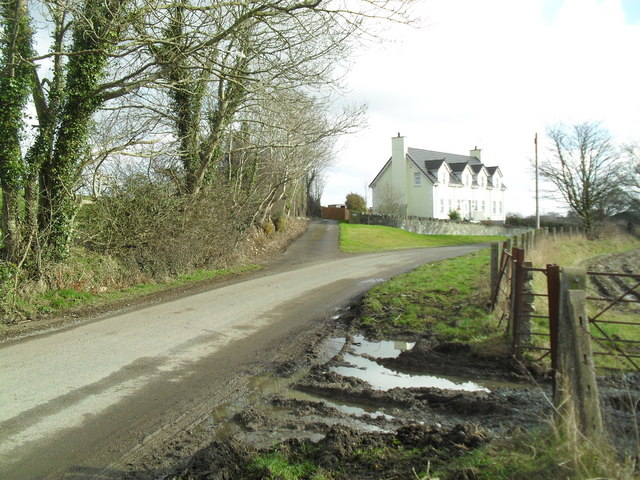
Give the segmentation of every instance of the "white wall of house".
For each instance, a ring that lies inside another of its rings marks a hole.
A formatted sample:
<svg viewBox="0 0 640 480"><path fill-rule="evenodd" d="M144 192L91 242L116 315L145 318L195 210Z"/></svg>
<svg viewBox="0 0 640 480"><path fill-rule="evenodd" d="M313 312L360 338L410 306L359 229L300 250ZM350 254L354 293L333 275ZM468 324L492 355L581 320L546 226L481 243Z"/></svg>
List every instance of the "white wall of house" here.
<svg viewBox="0 0 640 480"><path fill-rule="evenodd" d="M375 185L372 185L372 210L375 212L379 212L380 206L383 200L383 192L387 189L392 188L393 183L391 177L392 176L391 169L391 165L388 168L384 170L379 174L377 179Z"/></svg>
<svg viewBox="0 0 640 480"><path fill-rule="evenodd" d="M433 218L433 183L417 168L413 162L409 162L408 175L410 182L410 186L407 191L408 195L408 201L407 214L413 216Z"/></svg>

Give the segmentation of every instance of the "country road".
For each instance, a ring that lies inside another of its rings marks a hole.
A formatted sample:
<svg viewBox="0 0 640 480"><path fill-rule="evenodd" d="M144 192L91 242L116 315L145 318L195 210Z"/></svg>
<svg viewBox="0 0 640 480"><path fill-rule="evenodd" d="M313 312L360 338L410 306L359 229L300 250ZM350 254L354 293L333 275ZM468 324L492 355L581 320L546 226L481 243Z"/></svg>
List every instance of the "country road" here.
<svg viewBox="0 0 640 480"><path fill-rule="evenodd" d="M232 283L190 296L115 315L0 345L0 479L71 478L117 479L137 466L161 465L166 445L173 444L189 453L205 435L214 408L243 394L249 378L264 371L271 363L299 346L321 323L354 298L383 280L424 263L473 252L482 245L409 250L376 254L344 255L337 250L338 232L336 223L317 221L270 268Z"/></svg>

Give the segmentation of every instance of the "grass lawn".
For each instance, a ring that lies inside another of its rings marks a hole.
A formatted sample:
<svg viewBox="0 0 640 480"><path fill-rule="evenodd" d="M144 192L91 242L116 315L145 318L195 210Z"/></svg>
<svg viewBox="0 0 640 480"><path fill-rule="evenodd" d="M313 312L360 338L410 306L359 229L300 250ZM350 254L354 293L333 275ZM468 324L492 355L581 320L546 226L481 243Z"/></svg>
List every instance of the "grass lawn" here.
<svg viewBox="0 0 640 480"><path fill-rule="evenodd" d="M503 241L507 237L499 236L444 235L422 235L391 227L354 224L340 223L340 249L346 253L355 253L374 252L412 248L450 246Z"/></svg>

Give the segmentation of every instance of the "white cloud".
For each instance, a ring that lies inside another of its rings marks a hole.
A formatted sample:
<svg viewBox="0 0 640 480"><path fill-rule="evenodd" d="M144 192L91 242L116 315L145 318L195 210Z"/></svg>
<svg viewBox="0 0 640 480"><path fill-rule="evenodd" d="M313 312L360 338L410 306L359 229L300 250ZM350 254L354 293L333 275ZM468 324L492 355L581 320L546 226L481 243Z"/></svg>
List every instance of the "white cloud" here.
<svg viewBox="0 0 640 480"><path fill-rule="evenodd" d="M397 27L390 29L390 36L404 40L364 52L354 62L349 78L352 99L369 103L369 127L347 140L338 154L335 167L328 177L323 203L341 203L349 191L364 192L363 177L370 182L390 156L390 138L399 132L408 137L409 146L464 154L476 145L483 149L484 162L500 165L507 185L511 210L527 214L533 213L533 175L528 164L534 155L533 137L537 131L543 144L545 127L559 122L572 123L587 120L601 121L619 141L627 141L640 138L640 97L636 91L640 80L640 68L635 60L635 45L640 45L640 26L628 24L620 0L580 0L515 2L511 0L492 0L481 2L474 0L434 0L423 3L420 10L427 26L419 30Z"/></svg>

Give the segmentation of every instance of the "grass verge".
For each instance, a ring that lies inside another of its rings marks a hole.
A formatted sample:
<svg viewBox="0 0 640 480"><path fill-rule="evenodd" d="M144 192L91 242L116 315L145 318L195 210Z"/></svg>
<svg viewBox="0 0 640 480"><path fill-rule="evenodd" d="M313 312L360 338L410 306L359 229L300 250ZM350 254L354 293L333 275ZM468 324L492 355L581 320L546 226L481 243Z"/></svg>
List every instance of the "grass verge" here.
<svg viewBox="0 0 640 480"><path fill-rule="evenodd" d="M472 254L422 266L409 273L397 276L386 282L375 287L368 292L363 301L362 326L375 335L383 336L405 334L420 334L426 331L432 332L442 341L461 341L487 344L489 337L502 337L487 308L487 298L489 298L489 274L490 252L487 248ZM495 348L503 342L498 341Z"/></svg>
<svg viewBox="0 0 640 480"><path fill-rule="evenodd" d="M455 246L459 245L502 241L506 237L498 236L443 235L425 235L417 234L391 227L340 223L340 249L346 253L355 253L374 252L425 247Z"/></svg>
<svg viewBox="0 0 640 480"><path fill-rule="evenodd" d="M619 462L615 452L606 445L595 445L584 443L577 447L572 443L561 437L553 426L532 432L521 432L507 439L497 440L472 451L468 454L454 459L444 468L434 472L432 478L449 479L500 480L537 480L560 479L572 480L595 479L634 479L632 462Z"/></svg>
<svg viewBox="0 0 640 480"><path fill-rule="evenodd" d="M181 275L170 281L159 283L143 283L127 287L105 291L92 291L85 288L67 288L48 290L42 293L36 292L20 296L17 300L17 310L23 315L30 317L40 314L54 314L87 306L98 306L110 303L124 301L150 294L199 282L252 271L261 268L257 265L250 264L223 269L209 270L203 269L187 274Z"/></svg>

